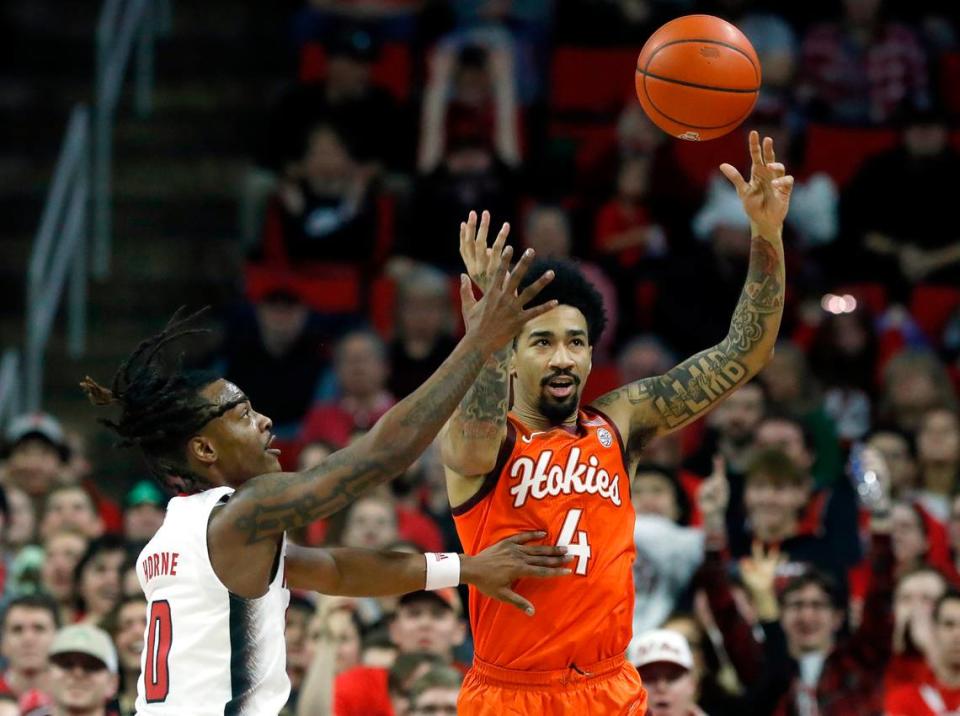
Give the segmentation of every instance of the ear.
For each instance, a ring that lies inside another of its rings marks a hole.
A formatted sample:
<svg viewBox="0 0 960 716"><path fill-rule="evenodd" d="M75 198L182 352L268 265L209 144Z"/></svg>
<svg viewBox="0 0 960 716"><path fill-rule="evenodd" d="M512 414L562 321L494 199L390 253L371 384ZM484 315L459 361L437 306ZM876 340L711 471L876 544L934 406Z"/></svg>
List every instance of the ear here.
<svg viewBox="0 0 960 716"><path fill-rule="evenodd" d="M205 466L213 465L217 458L217 453L213 444L209 438L203 435L196 435L187 442L187 453L188 459L193 458Z"/></svg>

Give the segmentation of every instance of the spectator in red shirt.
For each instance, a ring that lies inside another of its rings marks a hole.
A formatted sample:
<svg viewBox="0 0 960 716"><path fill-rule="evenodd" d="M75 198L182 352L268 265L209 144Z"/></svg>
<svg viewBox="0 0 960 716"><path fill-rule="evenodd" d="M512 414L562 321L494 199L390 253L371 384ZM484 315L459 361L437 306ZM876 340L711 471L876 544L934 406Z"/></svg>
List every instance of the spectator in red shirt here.
<svg viewBox="0 0 960 716"><path fill-rule="evenodd" d="M790 577L778 595L776 585L784 567L780 553L774 550L766 557L753 559L749 569L742 567L743 579L751 596L764 637L762 645L738 608L726 608L733 604L729 584L723 577L720 553L711 550L704 568L711 567L712 580L704 584L711 607L742 682L747 688L745 713L781 716L873 716L881 709L882 681L879 677L888 662L893 630L891 607L893 584L892 556L890 549L888 508L880 504L872 520L870 559L874 571L863 620L854 632L843 636L844 606L843 595L830 575L815 568Z"/></svg>
<svg viewBox="0 0 960 716"><path fill-rule="evenodd" d="M398 658L394 668L400 667L403 656L424 652L434 655L441 663L453 664L453 649L465 640L466 629L459 597L453 588L433 591L419 591L402 596L389 626L391 638L398 648ZM388 688L387 670L368 667L358 667L337 675L334 687L334 716L393 716L394 705L390 710L357 707L360 701L370 704L391 704L391 694L399 695L402 706L406 708L404 693L409 685L419 674L409 675L398 685L399 678L393 678L394 688ZM358 682L363 682L363 689L355 688Z"/></svg>
<svg viewBox="0 0 960 716"><path fill-rule="evenodd" d="M0 651L7 662L7 668L0 679L0 692L9 693L19 697L33 690L46 693L49 685L49 651L59 625L59 617L56 604L48 597L40 595L28 595L13 599L7 606L0 621Z"/></svg>
<svg viewBox="0 0 960 716"><path fill-rule="evenodd" d="M924 102L928 99L927 57L919 39L912 29L886 19L882 0L843 0L844 16L840 22L833 22L815 26L808 31L802 43L798 97L812 115L818 119L855 124L879 124L889 121L903 101Z"/></svg>
<svg viewBox="0 0 960 716"><path fill-rule="evenodd" d="M941 597L934 608L932 638L934 647L931 651L930 665L933 676L921 683L907 684L893 690L886 696L884 704L886 716L944 716L960 709L960 593L952 590Z"/></svg>
<svg viewBox="0 0 960 716"><path fill-rule="evenodd" d="M300 438L306 442L325 441L341 447L347 444L355 432L368 429L397 402L386 388L389 371L386 348L383 342L375 333L368 331L356 331L346 334L339 342L335 350L334 368L340 393L336 399L315 404L304 420Z"/></svg>
<svg viewBox="0 0 960 716"><path fill-rule="evenodd" d="M947 581L939 571L924 565L906 572L898 579L894 595L894 619L893 654L885 673L885 688L888 693L901 685L916 683L926 679L929 671L927 661L933 647L933 612L936 604L948 588Z"/></svg>
<svg viewBox="0 0 960 716"><path fill-rule="evenodd" d="M638 268L641 260L659 257L667 252L667 242L663 229L652 220L647 203L651 180L652 157L633 153L622 158L617 177L616 194L603 205L597 214L593 245L594 252L603 256L610 257L622 271L632 271Z"/></svg>

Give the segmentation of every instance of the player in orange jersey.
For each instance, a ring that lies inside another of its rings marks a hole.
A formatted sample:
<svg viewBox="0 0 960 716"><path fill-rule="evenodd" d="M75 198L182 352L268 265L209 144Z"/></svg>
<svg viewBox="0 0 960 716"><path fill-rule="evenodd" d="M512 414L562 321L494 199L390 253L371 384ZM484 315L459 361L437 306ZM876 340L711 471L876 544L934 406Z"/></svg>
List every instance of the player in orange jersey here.
<svg viewBox="0 0 960 716"><path fill-rule="evenodd" d="M557 275L537 301L558 299L558 307L526 323L516 340L490 360L440 435L449 496L465 552L471 555L516 530L543 530L549 543L566 546L572 574L551 581L519 580L512 588L528 601L525 614L470 589L470 618L475 641L475 662L464 683L458 706L460 716L643 715L647 698L637 673L623 656L630 640L634 599L632 578L634 513L630 501L625 442L639 450L653 437L675 431L703 415L758 372L772 355L782 313L785 287L782 230L793 182L775 158L772 140L749 134L752 168L749 182L727 163L720 169L736 187L753 229L748 276L725 339L660 376L631 383L581 407L580 392L591 370L591 347L599 340L605 321L602 299L572 263L545 263ZM488 284L493 258L499 255L510 227L506 224L490 249L486 243L490 215L484 212L478 232L475 212L461 226L461 251L470 277L483 291ZM508 394L512 378L514 401L508 413Z"/></svg>

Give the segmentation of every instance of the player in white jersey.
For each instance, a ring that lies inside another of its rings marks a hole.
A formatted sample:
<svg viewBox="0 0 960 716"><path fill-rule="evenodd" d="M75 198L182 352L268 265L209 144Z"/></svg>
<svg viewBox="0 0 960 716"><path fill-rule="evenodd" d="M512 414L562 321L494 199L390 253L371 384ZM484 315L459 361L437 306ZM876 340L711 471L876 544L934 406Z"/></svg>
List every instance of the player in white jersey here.
<svg viewBox="0 0 960 716"><path fill-rule="evenodd" d="M162 333L143 342L119 369L109 390L86 377L82 385L95 405L119 405L120 419L104 422L123 438L121 445L137 446L157 479L182 496L171 499L164 524L140 555L137 571L148 600L148 621L137 703L138 715L277 714L288 699L283 630L288 586L331 594L370 596L403 593L462 581L527 610L529 604L509 588L518 577L565 575L563 549L522 544L543 534L518 534L474 558L346 549L310 549L287 543L284 533L336 512L367 489L401 473L431 442L491 355L510 340L528 320L552 308L551 303L528 311L523 308L553 277L547 272L525 291L516 291L533 258L529 251L511 272L509 246L501 256L494 287L477 303L468 280L462 276L461 293L471 315L470 327L451 355L419 389L388 412L367 434L309 471L281 473L269 418L256 412L240 388L221 378L163 364L162 347L194 332L178 312ZM460 562L459 576L446 566Z"/></svg>

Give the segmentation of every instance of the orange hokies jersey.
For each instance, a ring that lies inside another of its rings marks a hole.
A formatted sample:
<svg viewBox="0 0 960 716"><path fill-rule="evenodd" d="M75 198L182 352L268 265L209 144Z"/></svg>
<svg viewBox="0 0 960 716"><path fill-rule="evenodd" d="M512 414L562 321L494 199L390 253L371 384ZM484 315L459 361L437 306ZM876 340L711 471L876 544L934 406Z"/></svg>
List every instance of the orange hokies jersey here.
<svg viewBox="0 0 960 716"><path fill-rule="evenodd" d="M632 576L634 515L622 442L615 425L592 407L580 410L576 430L559 426L548 431L530 431L512 413L508 417L508 430L495 469L486 477L480 490L468 501L453 510L457 530L466 553L473 555L508 536L525 531L546 530L545 544L565 544L574 558L569 564L574 574L557 578L520 580L512 588L532 603L537 612L530 618L514 606L486 597L471 586L469 604L476 656L488 663L507 669L544 671L583 666L624 654L631 637L634 590Z"/></svg>

